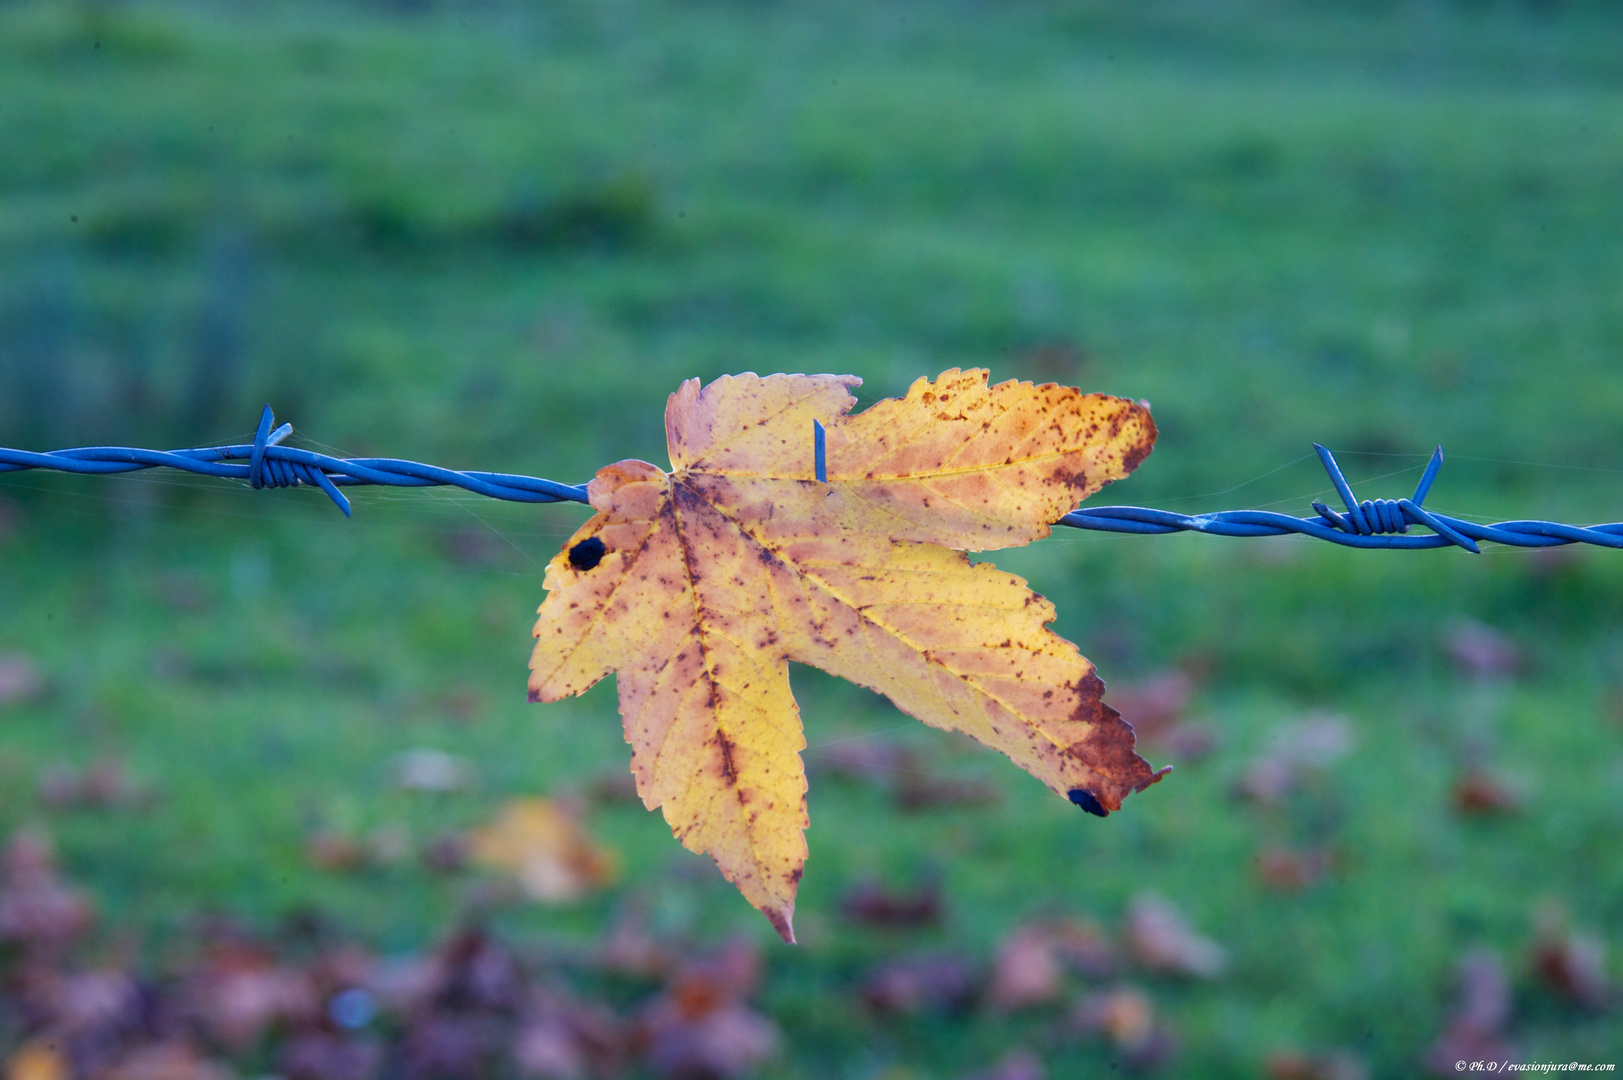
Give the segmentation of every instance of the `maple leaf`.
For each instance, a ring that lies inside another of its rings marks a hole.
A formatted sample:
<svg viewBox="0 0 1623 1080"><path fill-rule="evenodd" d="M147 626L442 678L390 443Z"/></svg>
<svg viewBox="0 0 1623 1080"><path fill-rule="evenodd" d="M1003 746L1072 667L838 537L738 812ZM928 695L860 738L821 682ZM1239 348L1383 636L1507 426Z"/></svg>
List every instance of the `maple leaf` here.
<svg viewBox="0 0 1623 1080"><path fill-rule="evenodd" d="M791 943L794 898L807 852L803 732L789 682L788 661L810 664L886 695L899 709L937 728L961 731L999 751L1073 803L1101 816L1161 776L1135 753L1133 730L1100 700L1103 684L1075 646L1047 629L1056 609L1019 579L963 553L1030 543L1089 494L1129 473L1150 450L1156 432L1145 405L1059 386L1009 382L989 387L986 370L951 370L852 416L854 376L728 375L703 388L689 379L668 399L666 427L672 470L629 459L603 468L587 487L595 514L547 567L529 683L531 700L554 701L582 692L613 671L639 796L650 810L660 806L675 835L691 850L706 853ZM826 429L826 480L817 478L814 421Z"/></svg>

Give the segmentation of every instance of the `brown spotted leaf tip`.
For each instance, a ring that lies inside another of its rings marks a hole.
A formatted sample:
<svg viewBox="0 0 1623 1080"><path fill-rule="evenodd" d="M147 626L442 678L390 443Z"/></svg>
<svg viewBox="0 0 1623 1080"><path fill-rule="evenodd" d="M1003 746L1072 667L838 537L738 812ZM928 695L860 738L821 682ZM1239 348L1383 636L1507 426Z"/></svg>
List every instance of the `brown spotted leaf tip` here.
<svg viewBox="0 0 1623 1080"><path fill-rule="evenodd" d="M553 701L582 692L613 671L639 795L650 810L658 806L685 847L712 855L722 872L789 942L795 894L806 855L806 780L799 753L806 745L788 678L789 660L813 665L886 695L899 709L935 727L968 733L1091 813L1103 815L1161 776L1134 752L1134 732L1100 697L1104 686L1075 646L1048 630L1056 609L1021 579L963 553L1029 544L1088 495L1131 472L1153 446L1156 431L1146 407L1124 399L1013 380L989 387L985 370L951 370L852 416L854 376L746 375L686 381L668 401L666 424L672 471L633 459L608 466L588 485L595 514L547 566L529 683L532 700ZM813 420L826 427L826 484L815 476Z"/></svg>

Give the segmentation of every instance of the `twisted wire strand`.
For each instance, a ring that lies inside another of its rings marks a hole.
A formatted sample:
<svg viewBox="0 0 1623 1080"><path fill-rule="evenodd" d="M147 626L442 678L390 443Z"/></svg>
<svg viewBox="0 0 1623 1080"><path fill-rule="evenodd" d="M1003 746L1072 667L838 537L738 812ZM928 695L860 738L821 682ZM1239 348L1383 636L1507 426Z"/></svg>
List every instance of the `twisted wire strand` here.
<svg viewBox="0 0 1623 1080"><path fill-rule="evenodd" d="M1315 444L1315 449L1345 505L1345 513L1314 502L1315 517L1298 517L1270 511L1240 510L1191 515L1134 506L1108 506L1079 509L1063 516L1056 524L1079 529L1141 535L1190 532L1233 537L1303 535L1349 547L1412 550L1454 546L1480 554L1480 541L1533 549L1579 543L1623 549L1623 523L1577 526L1541 520L1514 520L1485 525L1430 511L1422 507L1444 459L1439 446L1411 499L1358 501L1330 450ZM586 487L515 474L453 470L394 458L341 458L280 445L292 432L291 424L273 428L273 412L266 405L253 443L164 451L125 447L87 447L40 453L0 448L0 473L36 469L102 476L159 467L248 482L253 488L318 487L349 517L352 505L339 489L346 486L457 487L489 498L526 503L589 502ZM817 478L826 483L826 455L822 426L814 421L813 439ZM1425 527L1427 533L1409 534L1411 526Z"/></svg>
<svg viewBox="0 0 1623 1080"><path fill-rule="evenodd" d="M588 502L585 485L570 485L522 475L478 471L457 471L410 461L388 458L340 458L278 444L293 432L290 424L272 430L273 414L266 405L254 443L167 451L122 447L90 447L39 453L0 448L0 473L30 469L42 469L80 474L113 474L164 466L187 472L247 481L255 488L309 485L321 488L348 517L351 513L350 501L337 489L342 486L388 486L409 487L454 486L491 498L528 503Z"/></svg>

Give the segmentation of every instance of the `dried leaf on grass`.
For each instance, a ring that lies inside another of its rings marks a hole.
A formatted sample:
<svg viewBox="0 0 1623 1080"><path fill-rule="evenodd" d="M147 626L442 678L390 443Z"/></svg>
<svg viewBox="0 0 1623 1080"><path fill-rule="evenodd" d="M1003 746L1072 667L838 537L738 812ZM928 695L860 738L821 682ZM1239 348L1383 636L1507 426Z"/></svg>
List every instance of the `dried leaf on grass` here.
<svg viewBox="0 0 1623 1080"><path fill-rule="evenodd" d="M1258 878L1268 888L1281 892L1297 892L1307 889L1320 882L1335 865L1335 856L1330 850L1320 847L1300 849L1275 847L1263 850L1256 856L1255 867Z"/></svg>
<svg viewBox="0 0 1623 1080"><path fill-rule="evenodd" d="M1467 954L1460 962L1457 973L1458 991L1457 999L1443 1032L1424 1054L1423 1061L1428 1071L1437 1076L1456 1075L1458 1061L1494 1061L1502 1064L1515 1058L1516 1051L1504 1032L1511 1019L1512 997L1510 985L1500 957L1489 950L1479 949Z"/></svg>
<svg viewBox="0 0 1623 1080"><path fill-rule="evenodd" d="M955 953L928 953L898 958L879 965L865 979L860 990L861 999L869 1009L881 1015L914 1015L922 1013L956 1013L968 1008L980 994L980 982L973 960Z"/></svg>
<svg viewBox="0 0 1623 1080"><path fill-rule="evenodd" d="M1509 678L1519 674L1525 666L1525 656L1521 647L1503 633L1485 624L1465 619L1451 627L1445 638L1445 649L1458 670L1477 679Z"/></svg>
<svg viewBox="0 0 1623 1080"><path fill-rule="evenodd" d="M608 466L588 485L594 515L548 566L530 682L532 699L556 702L617 671L620 703L640 793L648 808L660 807L684 846L711 854L726 877L791 941L794 899L806 854L804 739L788 680L789 660L810 664L885 694L904 711L936 727L962 731L1005 754L1063 796L1096 813L1106 813L1160 776L1133 752L1133 732L1100 698L1103 685L1076 648L1047 629L1055 609L1018 579L962 553L1030 543L1083 498L1134 469L1153 445L1154 427L1142 404L1049 385L987 384L986 371L950 371L853 416L850 376L726 376L703 389L692 379L671 396L665 417L673 472L636 460ZM816 479L813 422L826 428L826 483Z"/></svg>
<svg viewBox="0 0 1623 1080"><path fill-rule="evenodd" d="M754 945L736 940L712 955L692 960L677 971L665 992L646 1008L639 1022L636 1042L643 1047L646 1059L658 1076L670 1080L704 1077L727 1080L745 1076L777 1054L782 1039L775 1025L746 1004L760 977L760 956Z"/></svg>
<svg viewBox="0 0 1623 1080"><path fill-rule="evenodd" d="M89 928L94 919L93 909L83 893L62 881L57 872L54 849L46 835L21 830L13 838L0 861L4 881L0 888L0 940L16 944L28 950L52 950L70 943Z"/></svg>
<svg viewBox="0 0 1623 1080"><path fill-rule="evenodd" d="M1274 732L1269 749L1252 762L1236 788L1239 796L1264 805L1274 805L1307 786L1329 765L1349 753L1353 745L1352 728L1346 718L1336 714L1316 713L1280 727Z"/></svg>
<svg viewBox="0 0 1623 1080"><path fill-rule="evenodd" d="M1221 975L1227 967L1227 953L1221 946L1197 932L1177 909L1167 901L1152 894L1141 894L1131 903L1125 927L1128 946L1135 961L1147 970L1165 974L1201 979L1212 979Z"/></svg>
<svg viewBox="0 0 1623 1080"><path fill-rule="evenodd" d="M1264 1072L1268 1080L1368 1080L1368 1070L1359 1057L1344 1051L1334 1051L1311 1053L1294 1050L1278 1050L1268 1055L1264 1063Z"/></svg>
<svg viewBox="0 0 1623 1080"><path fill-rule="evenodd" d="M469 834L469 857L474 864L513 873L529 898L546 902L570 902L609 885L618 875L618 857L592 839L574 815L550 799L526 798L507 801L493 822Z"/></svg>
<svg viewBox="0 0 1623 1080"><path fill-rule="evenodd" d="M270 949L230 941L211 949L207 961L190 984L192 1007L214 1039L240 1053L255 1043L265 1032L274 1027L310 1023L321 1016L322 1002L317 986L307 971L281 963Z"/></svg>
<svg viewBox="0 0 1623 1080"><path fill-rule="evenodd" d="M994 805L1002 801L1003 792L997 785L979 778L944 775L934 770L928 758L916 749L891 740L865 740L833 745L819 750L809 764L811 773L865 781L886 790L899 809L914 812L941 808Z"/></svg>
<svg viewBox="0 0 1623 1080"><path fill-rule="evenodd" d="M1452 790L1452 800L1455 811L1462 816L1481 817L1514 813L1520 808L1523 800L1522 793L1510 779L1496 772L1480 767L1467 769L1456 781Z"/></svg>
<svg viewBox="0 0 1623 1080"><path fill-rule="evenodd" d="M38 788L41 800L54 809L139 809L149 807L156 799L156 794L149 788L133 779L123 761L104 757L81 769L66 763L58 763L47 768L40 775Z"/></svg>
<svg viewBox="0 0 1623 1080"><path fill-rule="evenodd" d="M117 1063L98 1074L98 1080L234 1080L234 1072L202 1055L194 1046L182 1041L171 1041L139 1046ZM290 1077L290 1080L311 1080L307 1077ZM330 1080L350 1080L346 1077L331 1077Z"/></svg>
<svg viewBox="0 0 1623 1080"><path fill-rule="evenodd" d="M1162 1067L1176 1052L1179 1043L1171 1030L1158 1021L1151 998L1140 989L1128 986L1091 994L1082 1000L1073 1012L1070 1025L1077 1033L1104 1039L1122 1058L1129 1069L1136 1072L1147 1072Z"/></svg>
<svg viewBox="0 0 1623 1080"><path fill-rule="evenodd" d="M987 991L987 1002L995 1009L1008 1011L1051 1003L1059 999L1064 991L1066 970L1075 970L1090 978L1101 979L1113 973L1117 965L1113 947L1100 929L1091 924L1072 920L1031 924L1017 928L1000 945L994 959Z"/></svg>
<svg viewBox="0 0 1623 1080"><path fill-rule="evenodd" d="M619 1019L605 1006L581 1002L556 991L538 990L527 1005L512 1047L512 1055L521 1075L532 1080L588 1080L592 1077L618 1075L622 1069L627 1039Z"/></svg>
<svg viewBox="0 0 1623 1080"><path fill-rule="evenodd" d="M0 654L0 707L27 703L42 697L46 689L46 680L38 664L28 655L21 653Z"/></svg>
<svg viewBox="0 0 1623 1080"><path fill-rule="evenodd" d="M77 971L66 948L0 949L0 1009L21 1047L4 1062L6 1080L226 1080L233 1074L208 1056L210 1048L274 1067L285 1080L472 1080L503 1075L542 1080L604 1080L630 1074L673 1080L705 1077L729 1080L754 1074L782 1042L776 1027L749 1004L762 975L759 950L743 942L700 953L643 937L638 974L664 982L656 997L614 1003L577 997L567 985L583 965L599 976L625 972L606 955L577 954L570 963L536 954L522 959L488 932L460 929L429 954L381 960L306 921L273 938L260 938L226 919L208 919L196 927L195 945L174 955L175 966L146 982L117 966ZM10 849L11 878L46 878L62 890L41 839L25 833Z"/></svg>
<svg viewBox="0 0 1623 1080"><path fill-rule="evenodd" d="M1047 1080L1048 1071L1040 1058L1033 1052L1025 1048L1016 1048L1008 1053L989 1069L972 1075L970 1080Z"/></svg>
<svg viewBox="0 0 1623 1080"><path fill-rule="evenodd" d="M599 969L611 974L640 979L660 979L669 974L676 962L676 951L670 943L655 935L648 927L645 912L639 905L630 905L621 912L604 936L596 956L596 964Z"/></svg>
<svg viewBox="0 0 1623 1080"><path fill-rule="evenodd" d="M1537 977L1554 993L1583 1008L1601 1010L1614 1004L1617 994L1607 970L1607 952L1605 940L1597 934L1575 930L1570 924L1565 910L1555 905L1544 905L1536 916L1536 937L1532 955L1532 968Z"/></svg>
<svg viewBox="0 0 1623 1080"><path fill-rule="evenodd" d="M945 906L939 880L931 876L910 890L892 890L876 880L861 881L845 893L840 902L841 913L848 919L865 925L889 929L903 929L935 926L941 922Z"/></svg>
<svg viewBox="0 0 1623 1080"><path fill-rule="evenodd" d="M808 768L814 776L830 776L869 783L888 789L894 775L902 771L924 768L924 763L918 751L913 747L893 739L867 738L856 736L808 751Z"/></svg>
<svg viewBox="0 0 1623 1080"><path fill-rule="evenodd" d="M374 1080L383 1061L383 1048L376 1039L346 1035L320 1030L305 1030L288 1039L279 1056L280 1073L288 1080Z"/></svg>
<svg viewBox="0 0 1623 1080"><path fill-rule="evenodd" d="M473 765L465 758L435 749L419 748L400 753L392 762L392 772L396 784L404 790L434 793L449 793L464 790L473 783Z"/></svg>
<svg viewBox="0 0 1623 1080"><path fill-rule="evenodd" d="M433 836L423 846L420 857L425 868L435 873L450 874L462 869L469 863L471 843L469 837L461 833L448 832Z"/></svg>
<svg viewBox="0 0 1623 1080"><path fill-rule="evenodd" d="M305 855L308 862L318 869L341 872L359 869L367 863L367 850L362 842L345 834L331 831L324 831L313 834L306 840Z"/></svg>
<svg viewBox="0 0 1623 1080"><path fill-rule="evenodd" d="M1048 928L1033 926L1019 929L1003 941L995 956L987 993L987 1000L996 1010L1009 1011L1052 1002L1061 995L1065 972Z"/></svg>

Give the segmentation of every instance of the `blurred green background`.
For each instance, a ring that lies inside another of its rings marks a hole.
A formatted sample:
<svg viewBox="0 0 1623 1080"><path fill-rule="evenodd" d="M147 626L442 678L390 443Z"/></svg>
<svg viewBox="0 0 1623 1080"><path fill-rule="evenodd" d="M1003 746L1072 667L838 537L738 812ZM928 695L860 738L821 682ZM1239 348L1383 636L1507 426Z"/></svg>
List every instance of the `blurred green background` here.
<svg viewBox="0 0 1623 1080"><path fill-rule="evenodd" d="M1570 0L824 2L737 0L221 3L0 3L0 445L33 449L112 442L170 446L244 440L268 400L308 447L577 480L621 457L663 462L663 400L681 379L749 370L857 373L866 403L953 365L1152 400L1161 441L1136 475L1098 498L1182 510L1306 507L1331 493L1308 443L1335 447L1362 497L1407 494L1436 442L1451 452L1430 504L1465 518L1623 519L1623 10ZM1230 955L1218 981L1139 977L1176 1044L1170 1075L1254 1077L1280 1049L1342 1050L1375 1077L1411 1076L1449 1020L1455 964L1471 948L1496 950L1514 991L1508 1034L1522 1060L1619 1061L1623 1032L1614 1006L1566 1002L1534 965L1537 913L1559 910L1581 931L1623 945L1623 563L1615 551L1360 553L1309 542L1070 534L995 557L1057 603L1059 623L1115 688L1181 672L1193 682L1183 713L1214 747L1147 746L1177 772L1104 822L1080 814L1001 759L915 725L873 696L797 668L813 773L799 949L768 944L762 1007L784 1033L773 1077L958 1077L1031 1046L1055 1079L1115 1075L1122 1047L1055 1035L1063 1007L877 1017L857 992L874 965L930 949L984 959L1027 920L1074 916L1112 927L1145 889L1168 899ZM0 828L46 827L100 909L104 931L156 956L210 910L260 925L312 910L379 951L421 950L475 905L469 878L404 863L340 873L311 864L309 838L393 829L418 843L486 819L510 795L575 793L626 869L617 887L576 906L500 905L491 917L516 941L591 942L630 904L672 938L771 937L767 925L652 813L589 793L626 766L611 684L558 706L525 704L525 665L543 565L582 519L582 508L502 506L455 494L356 490L349 522L320 497L149 473L122 479L0 476L0 650L42 671L45 691L0 703ZM816 774L820 745L864 735L987 788L995 803L905 812L879 786ZM1325 710L1343 716L1349 750L1271 807L1234 795L1294 720ZM42 774L113 759L157 796L143 809L62 808L41 795ZM900 889L938 881L946 913L935 926L887 931L842 915L841 896L869 879ZM390 761L421 747L464 757L474 782L442 796L400 791ZM1281 887L1256 860L1277 851L1323 855L1323 878ZM1467 780L1493 789L1489 814L1460 792Z"/></svg>

